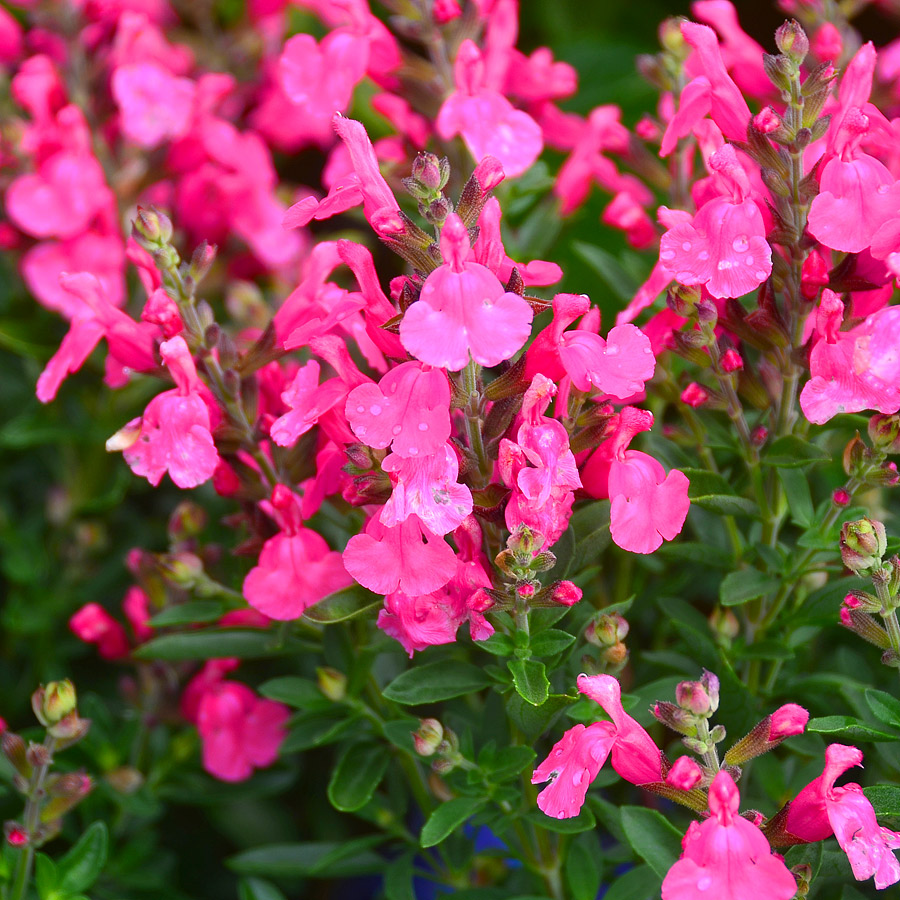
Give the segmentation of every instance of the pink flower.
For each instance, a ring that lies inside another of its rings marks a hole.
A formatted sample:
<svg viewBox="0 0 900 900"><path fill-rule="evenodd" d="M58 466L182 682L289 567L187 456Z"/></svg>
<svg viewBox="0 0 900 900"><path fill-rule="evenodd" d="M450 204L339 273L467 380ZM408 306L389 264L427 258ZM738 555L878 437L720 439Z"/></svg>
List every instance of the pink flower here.
<svg viewBox="0 0 900 900"><path fill-rule="evenodd" d="M124 457L134 473L147 478L152 485L157 486L167 471L174 483L181 488L193 488L211 478L219 459L211 431L210 411L201 393L202 386L187 344L179 335L160 345L160 353L176 383L176 388L159 394L149 402L142 418L134 420L125 427L134 434L131 443L124 447ZM120 449L113 437L108 444L109 449Z"/></svg>
<svg viewBox="0 0 900 900"><path fill-rule="evenodd" d="M515 177L527 171L544 149L540 126L526 113L516 109L501 93L486 86L484 61L476 44L467 38L460 46L454 65L456 91L447 98L439 111L436 123L436 131L445 141L460 133L477 163L488 155L498 159L507 175Z"/></svg>
<svg viewBox="0 0 900 900"><path fill-rule="evenodd" d="M351 537L343 554L344 566L357 582L378 594L386 595L399 591L413 597L431 593L443 587L456 573L456 558L451 548L444 540L428 531L414 514L395 527L385 527L376 516L368 522L365 533Z"/></svg>
<svg viewBox="0 0 900 900"><path fill-rule="evenodd" d="M129 655L131 650L129 641L122 625L110 616L108 612L96 602L90 602L78 610L69 620L69 628L82 642L95 644L101 657L108 660L120 659Z"/></svg>
<svg viewBox="0 0 900 900"><path fill-rule="evenodd" d="M281 395L282 401L289 407L289 411L274 421L270 429L270 435L277 445L287 447L294 445L299 437L315 426L321 416L340 403L346 395L346 385L338 378L330 379L320 385L318 382L320 366L316 360L311 360L299 368L292 382Z"/></svg>
<svg viewBox="0 0 900 900"><path fill-rule="evenodd" d="M698 786L702 780L703 772L701 768L693 758L686 756L682 756L677 759L667 774L666 783L681 790L689 791Z"/></svg>
<svg viewBox="0 0 900 900"><path fill-rule="evenodd" d="M758 827L739 815L739 792L730 774L723 770L718 773L712 783L709 794L710 818L700 823L692 823L682 843L683 855L667 873L662 886L662 900L696 900L700 895L714 897L718 900L745 900L752 897L764 897L768 900L792 900L797 891L796 881L781 859L773 855L768 842Z"/></svg>
<svg viewBox="0 0 900 900"><path fill-rule="evenodd" d="M211 774L223 781L240 781L249 778L254 768L270 766L277 758L279 748L286 735L285 725L290 714L288 708L277 702L260 698L247 686L236 682L220 681L204 692L199 703L197 726L202 742L203 767Z"/></svg>
<svg viewBox="0 0 900 900"><path fill-rule="evenodd" d="M744 296L767 279L772 270L771 249L765 239L765 226L758 206L749 196L749 183L731 145L725 145L710 157L710 166L722 177L722 181L730 190L730 197L718 196L703 204L691 221L674 225L661 237L659 261L681 285L705 285L714 298Z"/></svg>
<svg viewBox="0 0 900 900"><path fill-rule="evenodd" d="M151 149L170 139L178 137L187 131L192 117L196 86L191 79L178 77L154 62L139 62L120 66L113 72L111 83L112 92L119 108L122 131L126 138L141 147Z"/></svg>
<svg viewBox="0 0 900 900"><path fill-rule="evenodd" d="M611 752L613 767L620 776L637 785L662 782L662 755L649 735L622 707L620 683L610 675L580 676L577 681L579 691L599 703L612 720L588 726L578 725L568 731L533 775L532 783L542 783L555 775L560 783L554 782L539 795L538 804L544 812L557 818L565 818L577 815L584 801L587 789Z"/></svg>
<svg viewBox="0 0 900 900"><path fill-rule="evenodd" d="M802 789L788 807L783 827L788 834L800 840L809 842L823 840L833 833L847 855L856 880L861 881L874 876L876 888L883 889L900 880L900 865L891 850L900 848L900 834L878 825L872 806L858 784L846 784L840 787L835 786L836 779L850 768L862 764L862 753L855 747L832 743L826 749L826 762L823 774Z"/></svg>
<svg viewBox="0 0 900 900"><path fill-rule="evenodd" d="M346 398L346 415L351 428L360 441L376 449L392 448L394 454L403 458L428 456L438 452L450 437L450 385L444 372L411 361L395 367L382 378L378 385L367 383L354 388Z"/></svg>
<svg viewBox="0 0 900 900"><path fill-rule="evenodd" d="M441 252L445 262L430 274L423 285L419 301L408 308L400 325L400 340L408 352L428 365L455 371L463 369L471 358L481 365L493 366L513 356L529 338L532 311L527 302L517 294L505 291L497 276L480 264L467 261L470 245L468 231L458 215L450 214L441 231Z"/></svg>
<svg viewBox="0 0 900 900"><path fill-rule="evenodd" d="M900 407L900 307L888 307L869 315L861 324L849 331L839 331L843 315L843 303L833 291L824 289L820 303L819 328L820 336L810 352L810 378L800 394L801 409L808 420L816 424L823 424L839 413L849 413L869 409L884 413L895 413Z"/></svg>
<svg viewBox="0 0 900 900"><path fill-rule="evenodd" d="M123 611L130 624L138 643L148 640L153 635L153 629L148 623L150 618L149 605L150 601L148 596L144 590L137 586L133 586L128 589L122 603Z"/></svg>
<svg viewBox="0 0 900 900"><path fill-rule="evenodd" d="M415 515L432 534L443 535L455 530L472 511L473 505L472 496L469 487L457 483L459 465L456 451L446 443L435 454L421 459L413 457L405 459L396 454L389 454L382 463L382 470L391 475L393 491L380 516L382 523L388 527L397 525Z"/></svg>

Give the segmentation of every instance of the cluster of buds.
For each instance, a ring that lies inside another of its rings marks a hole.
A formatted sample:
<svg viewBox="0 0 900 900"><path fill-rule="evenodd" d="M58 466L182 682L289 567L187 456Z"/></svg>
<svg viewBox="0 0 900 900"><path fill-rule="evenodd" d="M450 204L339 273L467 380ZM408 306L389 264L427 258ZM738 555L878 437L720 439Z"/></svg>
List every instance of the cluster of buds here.
<svg viewBox="0 0 900 900"><path fill-rule="evenodd" d="M869 448L858 433L848 442L843 453L843 466L846 474L861 484L876 487L893 487L900 483L900 476L896 463L885 458L888 453L898 453L898 432L900 432L900 418L896 415L885 415L877 414L870 419L868 431L873 446Z"/></svg>
<svg viewBox="0 0 900 900"><path fill-rule="evenodd" d="M76 743L87 734L90 722L78 716L75 689L70 681L65 680L40 687L32 696L32 704L36 717L46 730L44 742L25 741L21 736L6 730L0 740L0 749L15 771L14 785L26 798L24 822L8 821L3 825L7 842L14 847L39 847L59 833L63 816L88 795L94 786L91 778L83 773L51 773L55 753Z"/></svg>
<svg viewBox="0 0 900 900"><path fill-rule="evenodd" d="M431 224L440 227L454 208L452 202L444 196L443 191L450 177L450 166L447 157L439 158L431 152L419 152L412 165L412 175L402 180L404 187L418 202L418 212Z"/></svg>
<svg viewBox="0 0 900 900"><path fill-rule="evenodd" d="M704 758L713 770L717 769L716 745L725 739L726 733L723 726L717 725L710 729L709 720L719 707L719 678L705 669L700 681L685 681L676 686L676 703L661 701L655 704L652 711L656 719L683 736L681 741L688 749Z"/></svg>
<svg viewBox="0 0 900 900"><path fill-rule="evenodd" d="M431 765L433 772L436 776L442 776L461 766L472 766L459 751L459 739L451 729L444 727L440 721L434 718L425 718L420 720L419 727L411 733L416 752L421 756L432 760Z"/></svg>
<svg viewBox="0 0 900 900"><path fill-rule="evenodd" d="M859 520L845 523L842 528L840 542L842 561L854 574L870 577L874 591L852 590L844 598L840 614L841 623L859 636L883 650L882 661L885 665L900 668L900 624L897 619L897 609L900 605L900 557L895 555L886 560L887 540L884 524L879 521L864 518ZM873 616L880 616L883 624L879 624Z"/></svg>
<svg viewBox="0 0 900 900"><path fill-rule="evenodd" d="M600 671L610 674L619 673L627 664L629 653L624 641L629 632L629 624L623 616L616 612L609 614L602 614L592 619L585 630L584 636L588 642L600 648ZM590 664L593 669L598 665L593 659L588 658L583 661Z"/></svg>

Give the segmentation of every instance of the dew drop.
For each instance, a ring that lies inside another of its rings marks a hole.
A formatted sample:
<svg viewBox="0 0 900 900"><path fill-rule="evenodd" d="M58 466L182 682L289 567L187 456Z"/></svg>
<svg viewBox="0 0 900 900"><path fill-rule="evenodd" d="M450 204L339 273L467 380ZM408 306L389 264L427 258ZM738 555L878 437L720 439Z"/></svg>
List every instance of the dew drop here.
<svg viewBox="0 0 900 900"><path fill-rule="evenodd" d="M415 456L419 453L418 448L414 447L411 447L407 449L410 456Z"/></svg>
<svg viewBox="0 0 900 900"><path fill-rule="evenodd" d="M764 271L760 270L755 273L755 277L761 282L765 280L768 276Z"/></svg>
<svg viewBox="0 0 900 900"><path fill-rule="evenodd" d="M687 241L684 241L682 245L682 249L685 251L689 251L691 248L691 243Z"/></svg>
<svg viewBox="0 0 900 900"><path fill-rule="evenodd" d="M720 260L717 265L717 267L720 271L723 270L728 270L732 268L733 264L731 260Z"/></svg>
<svg viewBox="0 0 900 900"><path fill-rule="evenodd" d="M743 252L747 250L749 246L747 235L740 235L735 238L732 244L733 249L737 252Z"/></svg>
<svg viewBox="0 0 900 900"><path fill-rule="evenodd" d="M392 432L395 436L396 435L400 434L402 427L400 424L393 425Z"/></svg>
<svg viewBox="0 0 900 900"><path fill-rule="evenodd" d="M642 351L646 354L652 354L652 348L649 346L645 346Z"/></svg>
<svg viewBox="0 0 900 900"><path fill-rule="evenodd" d="M675 255L675 251L671 250L665 250L660 253L660 259L665 260L669 260L674 259Z"/></svg>
<svg viewBox="0 0 900 900"><path fill-rule="evenodd" d="M370 412L373 416L377 416L381 414L382 410L381 406L377 404L373 404L370 408Z"/></svg>
<svg viewBox="0 0 900 900"><path fill-rule="evenodd" d="M753 265L754 261L754 257L750 256L746 257L745 261L748 266Z"/></svg>
<svg viewBox="0 0 900 900"><path fill-rule="evenodd" d="M706 875L697 880L697 889L700 891L704 891L708 890L711 885L712 881L711 876Z"/></svg>
<svg viewBox="0 0 900 900"><path fill-rule="evenodd" d="M608 345L606 349L606 356L613 356L618 355L619 351L619 347L616 345Z"/></svg>
<svg viewBox="0 0 900 900"><path fill-rule="evenodd" d="M356 411L359 413L364 413L366 408L362 405L358 405L360 406L357 406Z"/></svg>
<svg viewBox="0 0 900 900"><path fill-rule="evenodd" d="M576 771L572 777L572 781L573 785L577 786L582 782L584 773L581 771Z"/></svg>
<svg viewBox="0 0 900 900"><path fill-rule="evenodd" d="M699 259L706 261L709 257L709 254L706 250L702 251L698 254Z"/></svg>
<svg viewBox="0 0 900 900"><path fill-rule="evenodd" d="M356 435L361 438L364 437L367 432L366 426L360 426L355 429Z"/></svg>
<svg viewBox="0 0 900 900"><path fill-rule="evenodd" d="M691 272L683 271L676 274L675 278L679 283L686 284L692 279Z"/></svg>
<svg viewBox="0 0 900 900"><path fill-rule="evenodd" d="M882 185L877 188L877 193L883 195L887 193L890 189L888 185Z"/></svg>
<svg viewBox="0 0 900 900"><path fill-rule="evenodd" d="M391 386L391 393L396 393L398 385L394 382Z"/></svg>
<svg viewBox="0 0 900 900"><path fill-rule="evenodd" d="M418 424L418 429L423 432L428 430L428 424L424 422L422 422Z"/></svg>

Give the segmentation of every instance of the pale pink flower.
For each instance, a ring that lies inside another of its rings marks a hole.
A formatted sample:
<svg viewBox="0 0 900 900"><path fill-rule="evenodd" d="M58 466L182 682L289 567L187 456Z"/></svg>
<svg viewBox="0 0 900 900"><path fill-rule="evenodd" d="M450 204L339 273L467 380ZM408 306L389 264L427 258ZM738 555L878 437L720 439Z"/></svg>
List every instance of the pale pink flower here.
<svg viewBox="0 0 900 900"><path fill-rule="evenodd" d="M796 881L781 859L773 854L767 840L758 827L739 814L739 792L731 776L724 770L717 774L710 787L709 802L711 817L699 824L693 821L683 841L683 855L667 873L662 886L662 900L694 900L701 895L723 900L746 900L753 897L764 897L768 900L792 900L797 891Z"/></svg>
<svg viewBox="0 0 900 900"><path fill-rule="evenodd" d="M208 772L223 781L240 781L249 778L254 769L271 765L277 758L279 749L286 735L286 723L290 714L288 707L274 701L260 698L247 686L236 682L219 681L204 692L200 700L197 716L197 728L201 738L203 765Z"/></svg>
<svg viewBox="0 0 900 900"><path fill-rule="evenodd" d="M450 385L444 372L413 362L400 364L387 373L378 384L368 383L358 386L347 396L346 415L352 431L364 444L377 449L391 448L394 454L402 458L425 457L439 452L450 436Z"/></svg>
<svg viewBox="0 0 900 900"><path fill-rule="evenodd" d="M129 655L131 647L123 626L117 621L101 606L95 602L89 602L72 615L69 621L70 630L83 642L95 644L101 657L108 660L120 659Z"/></svg>
<svg viewBox="0 0 900 900"><path fill-rule="evenodd" d="M858 784L846 784L840 787L835 786L836 779L850 768L861 764L863 755L856 747L832 743L826 749L826 762L823 774L802 789L788 807L784 825L785 830L800 841L822 841L833 833L848 857L855 878L860 882L874 876L876 889L884 889L900 880L900 864L892 851L900 847L900 834L878 825L872 806Z"/></svg>
<svg viewBox="0 0 900 900"><path fill-rule="evenodd" d="M675 224L661 237L659 261L679 283L685 285L705 285L713 297L740 297L750 292L767 279L772 270L771 249L765 238L766 230L759 207L749 196L749 182L732 146L727 144L710 156L709 163L729 192L729 196L717 196L703 204L690 222Z"/></svg>
<svg viewBox="0 0 900 900"><path fill-rule="evenodd" d="M429 532L415 515L411 515L397 526L385 527L376 516L369 520L364 533L352 536L343 554L344 566L356 581L374 592L385 595L399 591L413 597L434 592L444 586L455 574L457 561L452 549L442 538Z"/></svg>
<svg viewBox="0 0 900 900"><path fill-rule="evenodd" d="M123 448L124 457L134 473L147 478L155 487L167 471L178 488L193 488L211 478L219 459L210 429L211 425L210 411L203 395L203 389L187 344L179 335L160 345L160 354L176 383L176 388L159 394L149 402L142 418L131 421L125 428L135 433L132 442ZM113 437L109 449L119 449Z"/></svg>
<svg viewBox="0 0 900 900"><path fill-rule="evenodd" d="M540 126L526 113L517 109L499 92L486 86L484 62L480 51L473 41L467 39L460 46L454 65L456 91L446 99L439 112L436 122L436 130L445 141L460 133L477 163L487 156L492 156L499 160L506 174L513 177L520 175L532 165L544 148Z"/></svg>
<svg viewBox="0 0 900 900"><path fill-rule="evenodd" d="M483 366L493 366L513 356L523 345L529 336L533 313L527 302L517 294L506 292L496 275L480 264L466 261L471 247L468 231L460 218L454 213L448 217L441 231L441 252L445 262L429 274L422 288L420 299L407 310L400 325L400 339L407 351L423 362L436 367L459 371L472 359Z"/></svg>
<svg viewBox="0 0 900 900"><path fill-rule="evenodd" d="M178 77L154 62L138 62L119 66L112 74L111 89L119 109L121 129L126 138L141 147L151 149L170 139L178 137L186 132L191 123L196 89L195 83L189 78Z"/></svg>
<svg viewBox="0 0 900 900"><path fill-rule="evenodd" d="M843 303L834 292L824 289L820 309L834 311L827 316L832 324L819 328L820 334L810 353L810 378L800 394L800 405L807 419L816 424L823 424L839 413L854 412L869 409L891 414L900 408L900 307L887 307L868 316L861 324L849 331L838 331L843 313Z"/></svg>

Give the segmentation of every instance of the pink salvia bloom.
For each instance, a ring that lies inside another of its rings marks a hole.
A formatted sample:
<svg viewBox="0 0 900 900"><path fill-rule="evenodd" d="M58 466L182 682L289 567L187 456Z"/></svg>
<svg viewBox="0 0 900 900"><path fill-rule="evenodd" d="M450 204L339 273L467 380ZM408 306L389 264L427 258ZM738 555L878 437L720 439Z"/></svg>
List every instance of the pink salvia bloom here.
<svg viewBox="0 0 900 900"><path fill-rule="evenodd" d="M393 493L381 511L381 522L389 528L400 524L410 516L416 516L432 534L443 535L455 530L472 511L473 501L469 487L457 483L459 467L456 451L447 443L432 455L421 459L413 457L405 459L396 454L389 454L382 463L382 470L392 475Z"/></svg>
<svg viewBox="0 0 900 900"><path fill-rule="evenodd" d="M441 538L428 531L415 515L411 515L399 525L388 528L375 517L369 521L365 533L351 536L343 555L344 566L357 582L376 593L387 595L398 590L410 596L418 596L434 592L444 586L456 573L456 557L451 547Z"/></svg>
<svg viewBox="0 0 900 900"><path fill-rule="evenodd" d="M411 658L415 652L420 652L428 647L452 643L456 640L458 622L454 618L447 602L440 602L448 597L436 593L415 597L411 597L401 592L395 592L386 596L384 608L378 614L377 627L399 642Z"/></svg>
<svg viewBox="0 0 900 900"><path fill-rule="evenodd" d="M731 776L724 770L717 774L710 787L709 802L711 816L700 824L692 823L682 843L683 855L667 873L662 885L662 900L694 900L702 896L714 897L718 900L748 900L755 897L764 897L768 900L792 900L797 891L796 881L781 859L773 854L767 840L758 827L739 815L739 792Z"/></svg>
<svg viewBox="0 0 900 900"><path fill-rule="evenodd" d="M713 297L742 297L767 279L772 270L771 249L765 238L765 227L759 207L749 196L749 183L731 145L725 145L710 157L710 165L731 188L731 197L718 196L703 204L690 223L684 222L673 226L662 236L660 246L660 262L678 282L684 285L705 285Z"/></svg>
<svg viewBox="0 0 900 900"><path fill-rule="evenodd" d="M386 374L377 385L369 383L358 386L347 396L346 415L351 428L360 441L376 449L391 447L393 453L402 458L421 457L432 455L441 449L450 436L450 387L446 376L442 371L411 362L399 365Z"/></svg>
<svg viewBox="0 0 900 900"><path fill-rule="evenodd" d="M150 599L144 590L137 586L132 586L127 591L122 604L123 612L131 627L138 642L147 641L153 635L153 628L148 624L150 616Z"/></svg>
<svg viewBox="0 0 900 900"><path fill-rule="evenodd" d="M288 708L279 703L257 697L250 688L237 682L219 681L203 693L199 703L197 726L202 742L203 765L208 772L223 781L240 781L249 778L255 768L269 766L276 760L279 748L286 735L286 723L290 714Z"/></svg>
<svg viewBox="0 0 900 900"><path fill-rule="evenodd" d="M796 704L789 703L782 706L770 715L768 742L782 741L788 737L803 733L809 718L809 712L805 709Z"/></svg>
<svg viewBox="0 0 900 900"><path fill-rule="evenodd" d="M455 212L448 217L441 231L441 250L445 263L429 274L422 288L420 299L407 310L400 325L401 342L408 352L426 364L455 371L463 369L471 358L483 366L493 366L513 356L523 345L529 336L533 314L528 302L515 293L507 292L495 274L480 264L467 261L470 245L468 230Z"/></svg>
<svg viewBox="0 0 900 900"><path fill-rule="evenodd" d="M568 730L532 775L532 785L551 781L550 785L542 790L537 799L538 806L546 815L559 819L577 816L585 801L587 790L606 760L616 740L616 730L610 723L602 722L587 726L579 724Z"/></svg>
<svg viewBox="0 0 900 900"><path fill-rule="evenodd" d="M578 690L599 704L611 718L616 730L616 739L612 749L612 764L617 773L626 780L637 785L662 781L662 754L651 737L639 723L624 711L621 701L621 689L618 680L609 675L588 676L581 674L577 680Z"/></svg>
<svg viewBox="0 0 900 900"><path fill-rule="evenodd" d="M691 790L699 785L703 776L702 769L694 759L683 755L677 759L667 774L665 781L672 786L685 791Z"/></svg>
<svg viewBox="0 0 900 900"><path fill-rule="evenodd" d="M95 602L90 602L73 614L69 621L70 630L83 642L95 644L101 657L108 660L120 659L129 655L131 647L123 626L118 622L101 606Z"/></svg>
<svg viewBox="0 0 900 900"><path fill-rule="evenodd" d="M823 424L839 413L850 413L868 409L891 414L900 408L900 307L887 307L868 316L860 325L847 332L838 332L836 328L828 328L814 345L810 354L810 378L800 394L801 409L808 420L816 424ZM843 304L834 292L824 289L821 303L822 308Z"/></svg>
<svg viewBox="0 0 900 900"><path fill-rule="evenodd" d="M492 156L499 160L506 174L512 177L522 174L533 164L543 149L542 128L526 113L517 109L501 94L485 85L484 61L476 44L467 38L460 46L454 66L456 91L447 98L439 111L435 129L445 141L460 133L477 163L487 156Z"/></svg>
<svg viewBox="0 0 900 900"><path fill-rule="evenodd" d="M191 123L196 87L192 80L175 76L158 64L151 62L139 62L120 66L112 74L111 89L119 109L122 132L126 138L141 147L151 149L170 139L178 137L186 132Z"/></svg>
<svg viewBox="0 0 900 900"><path fill-rule="evenodd" d="M158 485L163 475L168 472L174 483L181 488L193 488L211 478L219 459L210 429L210 411L199 389L201 385L187 344L180 335L160 345L160 354L176 382L177 387L158 395L150 401L142 418L131 422L126 428L136 429L136 435L132 443L124 448L124 457L134 473L147 478L152 485ZM114 442L109 449L118 449Z"/></svg>
<svg viewBox="0 0 900 900"><path fill-rule="evenodd" d="M784 826L788 833L803 841L816 841L825 839L833 832L842 849L846 852L856 879L862 881L874 876L876 888L883 889L900 880L900 865L891 850L900 848L900 834L878 825L871 804L858 784L846 784L840 787L835 786L836 779L850 768L862 763L862 753L855 747L833 743L826 748L826 762L823 774L801 790L788 808Z"/></svg>
<svg viewBox="0 0 900 900"><path fill-rule="evenodd" d="M274 421L270 428L270 435L278 446L292 446L299 437L311 429L318 421L320 417L342 401L346 394L346 388L340 379L330 379L319 386L318 382L320 366L316 360L310 360L299 369L289 387L282 393L281 399L291 410Z"/></svg>
<svg viewBox="0 0 900 900"><path fill-rule="evenodd" d="M299 618L305 610L325 597L350 585L353 581L345 569L339 552L331 550L322 536L310 529L300 528L278 534L264 542L258 563L247 575L243 584L243 595L253 607L272 619L287 621Z"/></svg>

